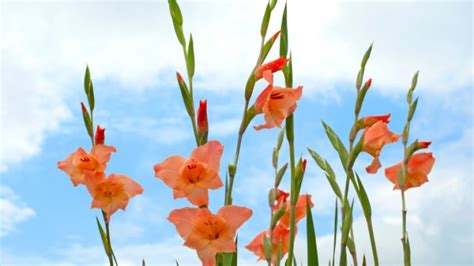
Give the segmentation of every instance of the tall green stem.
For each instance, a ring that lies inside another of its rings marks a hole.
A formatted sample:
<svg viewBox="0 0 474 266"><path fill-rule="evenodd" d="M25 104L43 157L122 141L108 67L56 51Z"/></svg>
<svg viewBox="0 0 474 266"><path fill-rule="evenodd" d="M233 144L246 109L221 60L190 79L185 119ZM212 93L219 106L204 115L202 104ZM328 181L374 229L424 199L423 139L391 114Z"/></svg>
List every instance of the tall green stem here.
<svg viewBox="0 0 474 266"><path fill-rule="evenodd" d="M290 235L288 256L288 260L291 266L293 262L293 258L294 254L293 255L295 236L295 224L296 226L295 216L297 197L296 193L295 166L295 162L294 139L294 118L291 114L286 120L287 140L288 140L290 160L291 179L290 190L291 199L290 218Z"/></svg>

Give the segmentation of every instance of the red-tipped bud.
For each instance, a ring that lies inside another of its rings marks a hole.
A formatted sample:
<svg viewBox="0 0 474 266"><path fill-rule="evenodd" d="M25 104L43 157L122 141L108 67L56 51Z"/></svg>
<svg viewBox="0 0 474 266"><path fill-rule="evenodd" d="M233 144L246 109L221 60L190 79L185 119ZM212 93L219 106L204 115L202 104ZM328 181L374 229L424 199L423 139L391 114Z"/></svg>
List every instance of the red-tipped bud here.
<svg viewBox="0 0 474 266"><path fill-rule="evenodd" d="M418 141L417 149L424 149L429 147L432 142L428 141Z"/></svg>
<svg viewBox="0 0 474 266"><path fill-rule="evenodd" d="M176 72L177 78L179 83L182 84L184 83L184 79L183 78L179 72Z"/></svg>
<svg viewBox="0 0 474 266"><path fill-rule="evenodd" d="M306 169L307 161L308 160L304 159L302 161L302 172L304 173Z"/></svg>
<svg viewBox="0 0 474 266"><path fill-rule="evenodd" d="M370 87L372 82L372 81L371 77L369 80L367 80L364 86L367 91Z"/></svg>
<svg viewBox="0 0 474 266"><path fill-rule="evenodd" d="M278 37L280 33L280 31L276 32L271 38L271 39L273 42L276 41L276 40Z"/></svg>
<svg viewBox="0 0 474 266"><path fill-rule="evenodd" d="M97 127L95 137L95 144L104 144L105 140L105 128L101 128L98 124Z"/></svg>
<svg viewBox="0 0 474 266"><path fill-rule="evenodd" d="M82 101L81 103L82 113L84 114L88 113L87 109L84 103Z"/></svg>
<svg viewBox="0 0 474 266"><path fill-rule="evenodd" d="M367 128L371 126L376 123L376 122L381 121L388 124L390 122L389 119L391 115L392 114L385 114L387 115L371 116L366 116L362 118L358 121L360 129L361 128Z"/></svg>
<svg viewBox="0 0 474 266"><path fill-rule="evenodd" d="M207 100L201 100L199 104L199 106L197 114L198 132L202 135L207 133L208 131L208 127L207 108Z"/></svg>
<svg viewBox="0 0 474 266"><path fill-rule="evenodd" d="M263 73L266 71L270 70L273 73L281 70L288 61L289 60L283 57L281 57L277 59L268 63L258 66L255 71L255 76L256 80L257 80L263 77Z"/></svg>

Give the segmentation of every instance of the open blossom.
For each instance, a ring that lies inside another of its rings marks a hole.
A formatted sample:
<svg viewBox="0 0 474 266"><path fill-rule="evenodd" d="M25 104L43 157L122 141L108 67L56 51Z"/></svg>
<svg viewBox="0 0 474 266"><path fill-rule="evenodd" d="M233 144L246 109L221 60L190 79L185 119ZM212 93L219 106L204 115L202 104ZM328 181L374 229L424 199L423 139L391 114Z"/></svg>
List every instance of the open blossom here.
<svg viewBox="0 0 474 266"><path fill-rule="evenodd" d="M386 123L382 121L378 121L371 126L365 129L362 135L363 139L364 137L362 150L368 153L374 157L372 163L366 167L366 172L373 174L382 166L379 160L379 156L383 147L387 144L389 144L397 141L400 136L397 134L395 134L389 130Z"/></svg>
<svg viewBox="0 0 474 266"><path fill-rule="evenodd" d="M426 152L424 153L419 153L412 155L407 164L407 175L404 184L403 188L405 191L409 189L414 187L418 187L428 181L427 175L430 173L434 164L435 160L431 152ZM402 162L385 169L385 175L388 180L394 184L394 189L400 189L398 182L398 173L399 169L403 166Z"/></svg>
<svg viewBox="0 0 474 266"><path fill-rule="evenodd" d="M188 160L184 156L175 155L170 157L154 166L155 176L163 180L164 183L174 190L174 198L186 197L191 203L197 206L203 206L208 205L208 189L215 189L224 186L218 174L220 165L220 161L223 151L223 146L217 141L211 141L193 150Z"/></svg>
<svg viewBox="0 0 474 266"><path fill-rule="evenodd" d="M265 64L263 64L257 67L255 71L255 77L257 81L266 75L267 75L281 70L288 61L288 59L281 57L280 58ZM278 36L279 32L274 35Z"/></svg>
<svg viewBox="0 0 474 266"><path fill-rule="evenodd" d="M111 174L110 176L98 182L95 186L92 194L93 200L90 208L99 208L103 210L106 214L107 218L107 222L109 221L111 216L119 209L125 210L128 204L129 199L139 194L142 194L144 190L138 183L131 178L125 175L117 174Z"/></svg>
<svg viewBox="0 0 474 266"><path fill-rule="evenodd" d="M379 121L383 122L387 124L389 123L389 119L391 115L392 114L385 114L387 115L371 116L366 116L362 118L359 120L359 124L360 128L367 128Z"/></svg>
<svg viewBox="0 0 474 266"><path fill-rule="evenodd" d="M234 240L238 228L252 216L252 210L244 207L229 205L220 209L217 214L213 214L206 208L189 208L189 207L173 210L167 219L174 224L180 236L185 240L184 245L188 247L196 250L198 255L204 266L212 266L216 265L216 254L222 252L236 252L236 246Z"/></svg>
<svg viewBox="0 0 474 266"><path fill-rule="evenodd" d="M255 108L256 114L264 113L265 124L254 127L258 130L266 128L280 127L284 119L293 114L297 106L297 101L301 98L303 87L301 86L297 87L296 89L273 86L273 77L272 73L264 73L264 77L269 84L261 93L257 98L255 104Z"/></svg>
<svg viewBox="0 0 474 266"><path fill-rule="evenodd" d="M288 251L288 246L290 234L290 229L286 227L281 225L277 225L273 230L272 243L272 254L271 261L272 265L276 265L278 251L279 245L282 258ZM264 236L270 237L269 230L265 230L265 231L257 235L249 244L245 246L248 250L254 253L258 258L258 260L265 260L264 241Z"/></svg>
<svg viewBox="0 0 474 266"><path fill-rule="evenodd" d="M75 186L82 184L86 184L86 174L87 172L89 177L100 178L105 177L104 171L106 171L107 163L110 159L112 152L116 152L116 150L113 146L109 146L101 144L97 144L91 149L90 153L86 152L83 148L79 148L74 152L68 156L65 160L58 162L58 168L60 169L70 176L71 180Z"/></svg>
<svg viewBox="0 0 474 266"><path fill-rule="evenodd" d="M300 195L297 200L295 211L295 223L297 223L306 216L306 212L307 200L308 200L310 208L311 208L315 205L314 204L311 200L311 195L308 194L304 195ZM285 212L283 215L279 220L279 224L288 228L290 227L290 214L291 204L287 203Z"/></svg>

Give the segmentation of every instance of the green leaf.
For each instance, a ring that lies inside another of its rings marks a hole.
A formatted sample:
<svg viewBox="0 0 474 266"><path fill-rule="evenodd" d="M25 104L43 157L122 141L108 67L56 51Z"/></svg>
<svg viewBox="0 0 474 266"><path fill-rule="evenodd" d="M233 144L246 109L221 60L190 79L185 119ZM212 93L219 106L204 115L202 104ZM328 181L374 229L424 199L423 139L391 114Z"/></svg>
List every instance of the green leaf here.
<svg viewBox="0 0 474 266"><path fill-rule="evenodd" d="M312 213L308 199L307 200L306 208L307 224L307 244L308 266L317 266L319 265L318 258L318 254L316 237Z"/></svg>
<svg viewBox="0 0 474 266"><path fill-rule="evenodd" d="M414 75L412 79L411 87L410 88L407 94L407 100L408 104L411 104L412 100L412 96L415 89L416 88L418 79L419 71L417 71Z"/></svg>
<svg viewBox="0 0 474 266"><path fill-rule="evenodd" d="M91 118L88 111L84 109L83 109L82 113L83 115L83 119L88 135L92 138L94 137L94 133L92 123Z"/></svg>
<svg viewBox="0 0 474 266"><path fill-rule="evenodd" d="M264 235L263 240L264 251L265 257L267 261L271 261L272 253L272 244L270 242L269 237L268 239L267 235Z"/></svg>
<svg viewBox="0 0 474 266"><path fill-rule="evenodd" d="M349 155L349 158L347 162L346 169L346 170L350 171L352 169L355 162L362 149L364 141L364 139L362 136L359 141L358 141L353 149Z"/></svg>
<svg viewBox="0 0 474 266"><path fill-rule="evenodd" d="M183 20L180 8L179 7L176 0L170 0L168 1L169 5L169 8L172 19L175 32L177 36L178 40L181 44L184 47L186 43L184 35L182 28Z"/></svg>
<svg viewBox="0 0 474 266"><path fill-rule="evenodd" d="M233 265L234 257L236 257L237 254L235 252L233 253L222 253L222 265L225 266L231 266Z"/></svg>
<svg viewBox="0 0 474 266"><path fill-rule="evenodd" d="M404 246L404 260L405 266L411 266L411 253L409 239L407 234L406 241L406 242Z"/></svg>
<svg viewBox="0 0 474 266"><path fill-rule="evenodd" d="M346 245L349 237L349 232L351 228L352 224L352 213L354 200L352 203L350 207L345 210L345 216L342 224L341 241L344 247Z"/></svg>
<svg viewBox="0 0 474 266"><path fill-rule="evenodd" d="M277 173L275 182L276 186L277 187L278 187L288 167L288 164L284 164L286 165L283 165Z"/></svg>
<svg viewBox="0 0 474 266"><path fill-rule="evenodd" d="M358 185L358 189L357 193L359 197L360 202L363 209L364 214L366 218L370 218L371 216L371 205L365 189L361 180L358 174L356 172L356 176Z"/></svg>
<svg viewBox="0 0 474 266"><path fill-rule="evenodd" d="M182 98L184 104L188 115L194 119L194 110L193 101L188 88L185 81L182 78L178 72L177 77L178 83Z"/></svg>
<svg viewBox="0 0 474 266"><path fill-rule="evenodd" d="M255 74L254 70L252 70L252 72L249 77L246 84L245 91L245 98L248 102L249 101L251 97L256 83Z"/></svg>
<svg viewBox="0 0 474 266"><path fill-rule="evenodd" d="M292 69L293 71L292 64L292 56L290 51L289 62L284 66L283 71L285 78L285 84L287 88L289 88L293 87L293 74Z"/></svg>
<svg viewBox="0 0 474 266"><path fill-rule="evenodd" d="M373 45L373 42L369 47L365 53L363 58L361 62L361 68L365 68L367 62L370 57Z"/></svg>
<svg viewBox="0 0 474 266"><path fill-rule="evenodd" d="M188 51L186 59L187 66L188 72L189 77L191 78L194 76L195 70L195 63L194 48L192 34L190 34L190 38L188 46Z"/></svg>
<svg viewBox="0 0 474 266"><path fill-rule="evenodd" d="M104 248L105 251L107 255L108 256L110 257L112 253L112 251L108 242L106 234L98 218L96 217L97 224L100 234L101 238Z"/></svg>
<svg viewBox="0 0 474 266"><path fill-rule="evenodd" d="M280 243L278 244L277 253L276 262L276 266L280 266L282 255L282 244Z"/></svg>
<svg viewBox="0 0 474 266"><path fill-rule="evenodd" d="M324 171L326 171L326 164L323 158L316 152L310 148L307 148L308 151L319 167Z"/></svg>
<svg viewBox="0 0 474 266"><path fill-rule="evenodd" d="M277 150L280 150L282 145L285 134L285 130L286 129L282 128L279 133L277 141L277 145L276 146Z"/></svg>
<svg viewBox="0 0 474 266"><path fill-rule="evenodd" d="M322 122L324 127L327 135L332 145L339 155L341 163L342 163L343 167L345 167L347 161L348 153L345 147L340 139L337 135L332 129L332 128L323 121Z"/></svg>
<svg viewBox="0 0 474 266"><path fill-rule="evenodd" d="M270 19L272 9L270 5L270 3L268 3L266 7L264 15L261 26L261 37L264 38L265 38L267 31Z"/></svg>
<svg viewBox="0 0 474 266"><path fill-rule="evenodd" d="M285 7L283 12L282 19L280 34L280 56L286 58L287 58L288 50L288 36L287 17L287 4L285 4Z"/></svg>
<svg viewBox="0 0 474 266"><path fill-rule="evenodd" d="M326 173L326 177L328 181L336 196L341 200L342 200L342 194L340 189L335 178L327 174Z"/></svg>
<svg viewBox="0 0 474 266"><path fill-rule="evenodd" d="M262 48L262 54L260 59L259 60L259 64L260 64L265 61L266 58L268 54L273 46L275 42L275 41L272 36L267 42L266 42Z"/></svg>
<svg viewBox="0 0 474 266"><path fill-rule="evenodd" d="M416 110L418 101L418 98L416 98L414 102L411 104L410 105L409 109L408 116L407 120L410 121L411 121Z"/></svg>
<svg viewBox="0 0 474 266"><path fill-rule="evenodd" d="M338 201L336 197L335 204L335 215L334 224L333 241L333 246L332 261L332 265L334 266L335 260L336 242L337 238L337 234L338 230L337 231L338 219Z"/></svg>
<svg viewBox="0 0 474 266"><path fill-rule="evenodd" d="M90 75L90 71L88 65L86 65L86 68L84 78L84 86L85 94L87 95L89 94L90 82L91 82Z"/></svg>

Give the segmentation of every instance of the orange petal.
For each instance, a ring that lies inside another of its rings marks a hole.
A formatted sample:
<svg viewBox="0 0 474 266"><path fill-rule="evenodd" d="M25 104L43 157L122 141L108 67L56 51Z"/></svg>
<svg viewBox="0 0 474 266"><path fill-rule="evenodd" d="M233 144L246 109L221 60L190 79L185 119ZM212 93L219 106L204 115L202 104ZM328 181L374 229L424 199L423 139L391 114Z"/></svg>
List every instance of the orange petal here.
<svg viewBox="0 0 474 266"><path fill-rule="evenodd" d="M128 197L131 198L139 194L142 194L144 191L143 187L138 183L128 176L120 174L111 174L109 178L113 176L114 176L114 178L120 179L124 184L124 188L123 188Z"/></svg>
<svg viewBox="0 0 474 266"><path fill-rule="evenodd" d="M213 171L213 170L210 169L200 176L199 180L196 184L196 186L203 188L211 189L215 189L219 188L223 186L223 184L218 174Z"/></svg>
<svg viewBox="0 0 474 266"><path fill-rule="evenodd" d="M110 160L111 154L112 152L116 152L116 151L115 147L102 144L97 144L92 148L91 153L93 155L96 157L99 164L105 166L108 161Z"/></svg>
<svg viewBox="0 0 474 266"><path fill-rule="evenodd" d="M378 156L377 156L373 158L372 163L368 166L366 168L367 173L373 174L377 173L378 170L381 166L381 164L379 160Z"/></svg>
<svg viewBox="0 0 474 266"><path fill-rule="evenodd" d="M273 89L272 85L269 85L260 93L255 102L255 108L256 114L262 113L263 111L264 105L266 105Z"/></svg>
<svg viewBox="0 0 474 266"><path fill-rule="evenodd" d="M234 234L239 227L252 216L252 210L248 208L231 205L229 205L221 208L217 213L218 216L222 217L226 221L228 228L228 230Z"/></svg>
<svg viewBox="0 0 474 266"><path fill-rule="evenodd" d="M161 163L157 164L154 166L155 176L163 180L163 182L171 188L175 188L181 166L185 163L186 159L184 157L177 155L175 155L168 158L164 161Z"/></svg>
<svg viewBox="0 0 474 266"><path fill-rule="evenodd" d="M75 155L75 153L71 153L66 159L58 162L57 166L68 175L69 175L74 186L76 186L80 184L84 184L85 182L83 173L76 168L73 163L73 159Z"/></svg>
<svg viewBox="0 0 474 266"><path fill-rule="evenodd" d="M194 208L184 207L186 208L177 209L173 210L169 215L168 220L176 226L176 229L181 237L185 239L188 237L192 230L192 223L193 221L200 211L200 209L198 208Z"/></svg>
<svg viewBox="0 0 474 266"><path fill-rule="evenodd" d="M173 192L173 198L175 199L179 198L183 198L187 196L180 190L174 189Z"/></svg>
<svg viewBox="0 0 474 266"><path fill-rule="evenodd" d="M191 152L190 159L194 159L198 161L203 163L207 163L209 167L217 173L219 172L220 162L221 157L223 152L223 146L217 141L209 141L209 142L205 144L200 146Z"/></svg>
<svg viewBox="0 0 474 266"><path fill-rule="evenodd" d="M183 191L187 198L193 205L198 206L207 206L208 204L208 189L206 189L194 186L189 186Z"/></svg>
<svg viewBox="0 0 474 266"><path fill-rule="evenodd" d="M215 266L216 264L216 258L215 260L216 254L219 252L211 245L210 245L205 248L197 251L199 257L201 261L203 266Z"/></svg>
<svg viewBox="0 0 474 266"><path fill-rule="evenodd" d="M202 235L197 232L193 231L191 231L185 239L185 241L184 245L190 248L197 250L203 249L210 245L211 241L208 239L202 237Z"/></svg>
<svg viewBox="0 0 474 266"><path fill-rule="evenodd" d="M245 248L254 253L258 258L258 260L262 260L265 259L265 255L263 243L265 234L267 234L267 231L264 231L257 235L249 244L245 246Z"/></svg>

